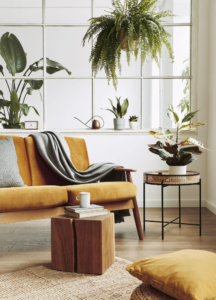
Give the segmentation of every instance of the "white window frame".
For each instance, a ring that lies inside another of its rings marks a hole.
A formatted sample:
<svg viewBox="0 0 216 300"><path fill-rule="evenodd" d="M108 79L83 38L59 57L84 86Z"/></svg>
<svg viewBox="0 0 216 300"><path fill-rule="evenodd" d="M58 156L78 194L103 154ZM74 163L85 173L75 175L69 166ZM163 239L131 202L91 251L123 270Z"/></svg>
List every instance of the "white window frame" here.
<svg viewBox="0 0 216 300"><path fill-rule="evenodd" d="M198 57L197 53L198 37L198 15L199 1L195 0L191 0L191 23L168 23L163 26L167 27L184 26L190 27L190 77L176 76L153 76L147 77L143 76L142 66L140 76L135 76L131 77L121 76L117 77L120 79L140 79L141 92L140 101L140 127L142 128L135 131L126 130L120 132L127 134L129 133L134 134L145 133L155 128L147 128L143 129L143 109L142 105L143 101L143 80L148 79L190 79L190 97L191 111L195 110L197 105L196 101L197 97L197 67ZM91 79L92 83L92 93L91 97L92 103L92 116L95 115L95 80L100 79L108 80L106 77L98 77L94 78L93 75L84 77L75 76L61 77L54 77L46 75L46 69L44 68L43 72L43 76L39 77L31 77L31 79L42 79L44 83L43 86L43 130L47 130L47 106L46 83L47 80L58 79L60 80L65 79ZM43 34L43 54L44 64L46 67L46 27L88 27L88 24L46 24L46 0L42 0L42 23L30 24L23 23L15 24L10 23L8 24L0 24L0 26L8 27L12 26L29 27L41 27ZM73 129L73 128L66 130L60 130L57 128L52 128L54 130L62 132L73 132L96 133L119 133L118 131L110 130L109 129L93 130ZM91 17L94 17L95 0L91 0ZM1 129L0 132L21 132L25 132L25 130L9 130ZM21 76L17 76L16 79L26 79L26 77ZM1 79L15 79L11 76L8 76ZM93 46L93 42L91 46Z"/></svg>

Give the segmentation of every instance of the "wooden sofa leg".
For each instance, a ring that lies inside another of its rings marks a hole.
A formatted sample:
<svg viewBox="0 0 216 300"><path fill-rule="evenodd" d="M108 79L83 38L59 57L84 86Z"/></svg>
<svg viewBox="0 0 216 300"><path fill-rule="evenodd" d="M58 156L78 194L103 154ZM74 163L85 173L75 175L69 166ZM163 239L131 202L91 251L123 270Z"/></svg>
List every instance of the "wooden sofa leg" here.
<svg viewBox="0 0 216 300"><path fill-rule="evenodd" d="M138 210L137 200L135 196L133 199L133 202L134 206L133 211L134 217L137 230L138 234L140 240L143 240L143 234L141 222L140 218L139 209Z"/></svg>
<svg viewBox="0 0 216 300"><path fill-rule="evenodd" d="M135 196L133 199L133 202L134 206L133 211L134 217L137 230L138 234L140 240L143 240L143 234L141 222L140 217L139 211L137 203L137 200ZM127 180L129 182L133 183L132 177L130 172L126 172Z"/></svg>

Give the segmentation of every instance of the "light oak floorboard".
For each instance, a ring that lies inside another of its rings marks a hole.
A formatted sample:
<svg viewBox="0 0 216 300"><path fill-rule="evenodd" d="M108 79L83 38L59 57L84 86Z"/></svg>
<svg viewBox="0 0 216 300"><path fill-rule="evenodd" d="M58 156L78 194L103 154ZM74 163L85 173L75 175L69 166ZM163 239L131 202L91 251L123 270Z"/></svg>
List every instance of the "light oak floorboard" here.
<svg viewBox="0 0 216 300"><path fill-rule="evenodd" d="M144 241L139 241L132 212L130 217L126 217L124 223L115 225L115 244L116 256L133 261L135 261L156 255L164 254L185 249L200 249L216 253L216 216L206 208L202 208L202 237L199 236L199 228L194 226L188 226L184 225L180 228L174 224L165 227L165 238L163 242L161 239L161 224L157 223L146 223L146 230L144 233ZM50 219L42 220L14 223L0 225L0 274L16 271L40 265L43 265L47 267L51 267L51 242ZM182 208L182 222L197 223L199 220L198 208ZM146 208L146 219L155 220L161 220L161 212L160 208ZM165 220L170 221L178 216L178 208L165 208ZM143 220L143 210L139 208L141 220Z"/></svg>

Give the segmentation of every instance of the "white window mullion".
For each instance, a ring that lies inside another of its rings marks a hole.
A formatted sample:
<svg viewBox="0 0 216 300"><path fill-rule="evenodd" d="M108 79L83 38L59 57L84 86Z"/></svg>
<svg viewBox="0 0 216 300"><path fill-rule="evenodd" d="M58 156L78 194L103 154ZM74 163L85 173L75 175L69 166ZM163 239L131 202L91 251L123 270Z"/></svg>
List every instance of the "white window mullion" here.
<svg viewBox="0 0 216 300"><path fill-rule="evenodd" d="M46 24L46 0L43 0L42 3L42 13L43 31L43 68L43 129L46 129L47 127L47 107L46 90L46 79L45 81L46 73Z"/></svg>

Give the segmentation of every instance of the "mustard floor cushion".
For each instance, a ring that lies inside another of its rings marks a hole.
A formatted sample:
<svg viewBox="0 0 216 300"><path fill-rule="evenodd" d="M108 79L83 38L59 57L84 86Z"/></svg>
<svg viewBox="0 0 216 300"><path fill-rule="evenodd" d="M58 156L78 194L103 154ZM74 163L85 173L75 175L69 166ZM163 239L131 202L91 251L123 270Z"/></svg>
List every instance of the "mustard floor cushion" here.
<svg viewBox="0 0 216 300"><path fill-rule="evenodd" d="M195 250L182 250L170 254L160 255L141 260L129 265L126 269L131 275L137 278L146 284L149 284L160 291L178 300L216 300L216 254L207 251Z"/></svg>

